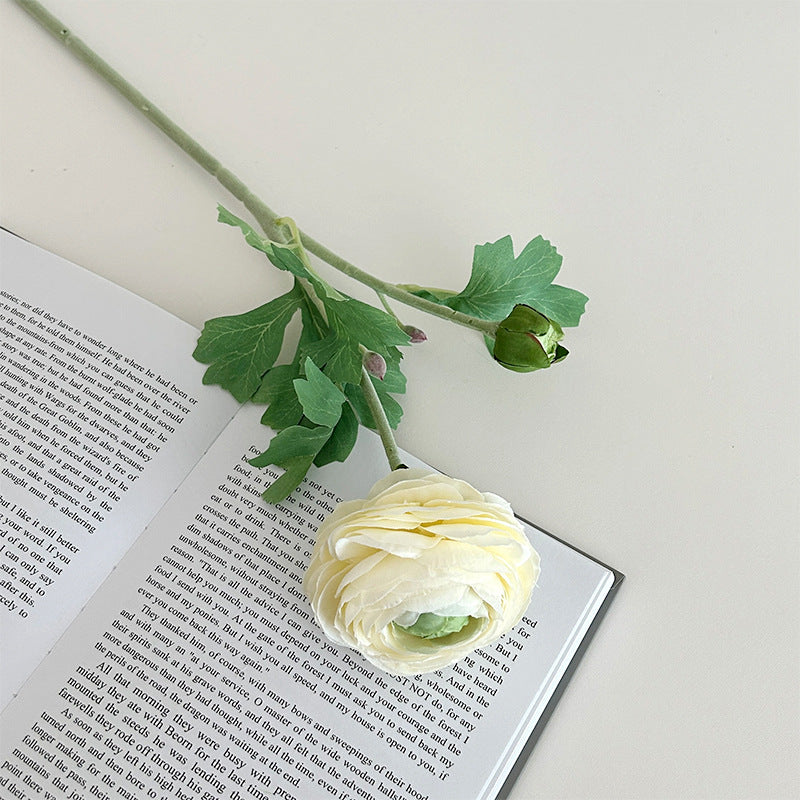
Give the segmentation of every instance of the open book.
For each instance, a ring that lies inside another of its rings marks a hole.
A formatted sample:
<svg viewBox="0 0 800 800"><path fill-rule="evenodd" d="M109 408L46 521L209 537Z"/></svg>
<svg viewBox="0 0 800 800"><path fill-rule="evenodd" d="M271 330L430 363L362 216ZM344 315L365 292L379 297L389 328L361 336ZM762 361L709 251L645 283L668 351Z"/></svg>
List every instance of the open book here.
<svg viewBox="0 0 800 800"><path fill-rule="evenodd" d="M388 470L378 437L364 430L349 461L318 469L280 506L267 506L259 495L278 473L252 468L246 460L265 448L270 431L259 424L260 408L239 406L222 389L201 385L202 367L190 358L197 330L111 283L2 231L2 304L0 308L0 594L2 629L2 750L0 754L0 796L19 798L123 798L260 800L264 798L394 800L487 800L507 791L513 767L554 701L622 576L531 525L526 529L541 558L542 573L527 615L501 642L437 673L407 679L379 673L355 652L332 646L320 635L300 586L318 524L340 500L362 496Z"/></svg>

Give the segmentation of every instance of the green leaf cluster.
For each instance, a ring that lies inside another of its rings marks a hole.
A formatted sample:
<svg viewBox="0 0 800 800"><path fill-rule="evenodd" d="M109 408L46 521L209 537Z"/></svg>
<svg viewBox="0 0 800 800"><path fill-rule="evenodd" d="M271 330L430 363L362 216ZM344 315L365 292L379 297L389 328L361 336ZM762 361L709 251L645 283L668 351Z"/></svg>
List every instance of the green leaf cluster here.
<svg viewBox="0 0 800 800"><path fill-rule="evenodd" d="M319 466L346 459L355 444L359 423L375 429L376 422L361 390L361 380L371 380L391 428L397 428L403 411L395 396L406 392L406 380L401 370L402 348L411 338L393 315L341 293L322 280L311 267L293 222L279 219L292 231L293 241L285 245L264 237L243 220L219 206L219 222L239 228L248 244L265 255L275 267L294 276L292 290L246 313L209 320L203 328L193 357L208 365L203 378L205 384L220 384L242 403L250 401L266 405L261 421L276 432L267 449L250 462L256 466L276 465L285 471L263 494L272 503L285 499L301 482L312 464ZM554 330L578 324L588 298L578 291L553 283L563 260L554 247L540 236L531 241L515 256L510 235L475 247L471 277L462 292L411 286L402 287L409 293L482 320L506 321L513 308L529 306L554 322ZM301 329L291 361L277 364L289 323L299 314ZM365 352L380 353L387 365L383 380L367 373L362 366Z"/></svg>
<svg viewBox="0 0 800 800"><path fill-rule="evenodd" d="M250 462L255 466L277 465L286 471L263 494L268 503L281 502L298 486L313 463L318 466L346 459L356 442L359 422L371 428L376 425L358 387L362 377L363 348L382 354L388 366L384 381L373 380L392 427L398 426L403 409L392 395L405 392L405 378L400 369L402 354L399 348L409 343L409 338L392 315L332 289L310 269L298 245L283 245L261 237L251 226L220 206L219 221L240 228L248 244L265 254L273 265L295 276L291 291L244 314L216 318L205 322L193 356L208 366L202 382L223 386L240 402L250 401L267 405L261 422L277 431L268 448ZM276 364L289 323L299 312L302 326L293 359L288 364Z"/></svg>
<svg viewBox="0 0 800 800"><path fill-rule="evenodd" d="M478 318L499 321L505 319L516 304L527 304L564 327L577 326L588 298L579 291L552 283L561 268L562 257L551 243L540 236L530 241L515 257L511 236L506 236L494 242L475 246L471 276L466 287L460 293L452 293L444 290L407 287L413 294Z"/></svg>

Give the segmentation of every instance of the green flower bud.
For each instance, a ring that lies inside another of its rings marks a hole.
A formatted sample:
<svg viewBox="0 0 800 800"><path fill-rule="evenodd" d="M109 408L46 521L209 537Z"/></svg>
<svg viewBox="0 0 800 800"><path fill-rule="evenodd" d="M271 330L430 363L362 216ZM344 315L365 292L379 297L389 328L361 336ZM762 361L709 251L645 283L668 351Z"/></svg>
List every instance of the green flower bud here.
<svg viewBox="0 0 800 800"><path fill-rule="evenodd" d="M424 639L440 638L459 631L469 622L470 616L442 616L432 613L421 613L414 624L406 627L400 626L406 632Z"/></svg>
<svg viewBox="0 0 800 800"><path fill-rule="evenodd" d="M494 359L507 369L519 372L528 372L548 367L552 364L562 360L567 356L568 351L558 343L563 337L563 331L559 325L531 307L523 304L517 304L506 319L499 323L495 338L493 353Z"/></svg>

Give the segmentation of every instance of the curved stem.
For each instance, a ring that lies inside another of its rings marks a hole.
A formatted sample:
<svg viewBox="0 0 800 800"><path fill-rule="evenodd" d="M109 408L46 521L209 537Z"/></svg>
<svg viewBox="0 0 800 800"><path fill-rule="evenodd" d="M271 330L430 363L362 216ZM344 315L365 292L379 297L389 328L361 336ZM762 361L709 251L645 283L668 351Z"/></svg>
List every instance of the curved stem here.
<svg viewBox="0 0 800 800"><path fill-rule="evenodd" d="M80 60L116 90L187 154L209 173L250 211L268 237L276 241L284 240L278 221L281 217L251 191L239 178L221 164L216 158L151 102L53 15L36 0L13 0L56 38ZM362 270L336 254L304 232L298 231L298 239L307 250L334 268L380 293L417 309L491 336L495 336L497 325L418 297L394 284L379 279Z"/></svg>
<svg viewBox="0 0 800 800"><path fill-rule="evenodd" d="M394 470L405 467L400 457L397 445L391 428L377 392L365 367L362 366L360 388L374 420L377 432L380 438L386 454L391 470Z"/></svg>

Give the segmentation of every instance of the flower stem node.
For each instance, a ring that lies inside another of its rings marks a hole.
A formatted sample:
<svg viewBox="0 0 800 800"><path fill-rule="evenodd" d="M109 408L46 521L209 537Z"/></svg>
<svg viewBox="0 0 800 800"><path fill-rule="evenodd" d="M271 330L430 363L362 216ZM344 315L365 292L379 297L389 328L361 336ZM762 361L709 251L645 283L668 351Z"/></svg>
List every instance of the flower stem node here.
<svg viewBox="0 0 800 800"><path fill-rule="evenodd" d="M495 337L493 355L496 361L506 368L518 372L528 372L545 368L566 358L569 351L558 343L563 337L563 329L555 322L528 305L517 304L506 319L499 323Z"/></svg>

